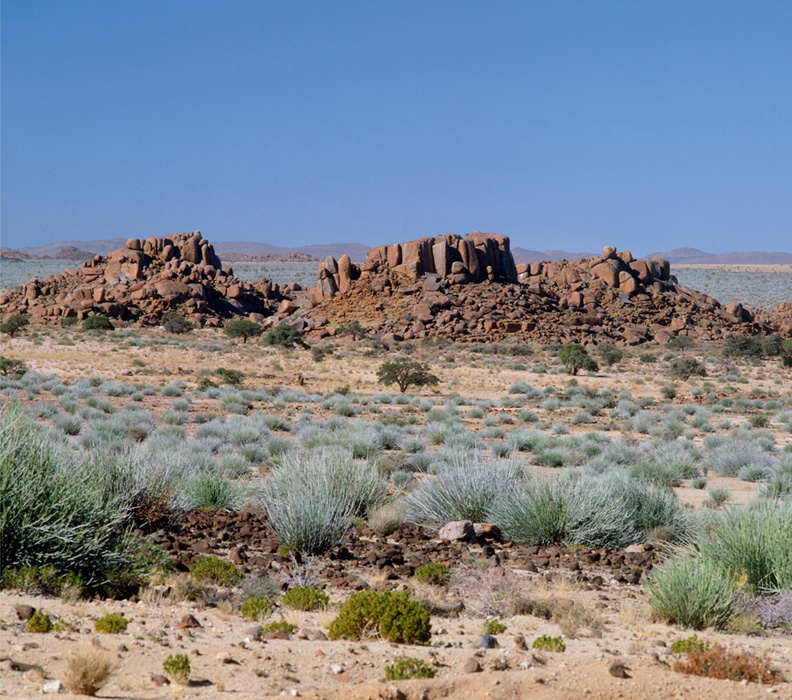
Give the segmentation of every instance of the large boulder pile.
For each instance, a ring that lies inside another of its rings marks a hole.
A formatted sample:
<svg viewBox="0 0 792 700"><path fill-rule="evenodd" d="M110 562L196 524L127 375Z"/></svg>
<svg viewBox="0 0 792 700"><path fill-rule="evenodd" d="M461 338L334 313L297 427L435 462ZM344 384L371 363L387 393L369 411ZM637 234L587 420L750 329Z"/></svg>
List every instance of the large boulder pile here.
<svg viewBox="0 0 792 700"><path fill-rule="evenodd" d="M649 341L664 343L677 334L712 339L737 334L771 333L792 334L792 313L778 309L769 313L737 304L722 306L715 298L677 284L666 259L634 259L629 251L618 252L613 246L604 248L601 257L514 265L508 237L477 232L466 236L441 236L371 249L363 266L353 265L348 257L328 258L319 265L317 286L311 292L310 303L298 309L289 321L319 337L334 334L336 328L357 322L373 335L388 339L445 338L485 342L511 336L535 342L615 342L622 345L634 345Z"/></svg>
<svg viewBox="0 0 792 700"><path fill-rule="evenodd" d="M366 262L359 266L353 263L347 255L341 256L337 262L333 257L328 257L320 264L317 275L318 282L313 294L315 302L333 298L336 294L346 292L354 281L385 276L414 282L429 274L456 284L476 283L486 281L517 282L518 274L510 249L509 238L501 235L475 232L462 237L454 234L423 238L408 242L376 247L368 250Z"/></svg>
<svg viewBox="0 0 792 700"><path fill-rule="evenodd" d="M4 314L25 313L36 323L61 323L63 318L83 319L90 315L101 314L143 325L158 324L162 314L176 310L198 326L221 326L224 318L240 314L253 315L261 320L272 314L288 292L266 280L253 285L235 278L231 269L225 270L212 245L196 231L161 238L129 239L125 246L105 256L95 256L80 267L29 281L17 290L0 293L0 311Z"/></svg>

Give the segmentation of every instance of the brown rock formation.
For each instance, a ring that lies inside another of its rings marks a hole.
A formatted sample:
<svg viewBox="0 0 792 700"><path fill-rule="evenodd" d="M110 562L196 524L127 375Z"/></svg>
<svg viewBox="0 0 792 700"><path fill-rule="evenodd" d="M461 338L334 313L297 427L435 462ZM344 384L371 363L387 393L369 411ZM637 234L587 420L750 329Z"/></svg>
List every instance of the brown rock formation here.
<svg viewBox="0 0 792 700"><path fill-rule="evenodd" d="M232 270L225 270L212 245L197 232L161 238L129 239L124 246L105 257L96 256L78 268L51 275L42 280L32 279L18 289L0 294L0 310L3 314L26 313L37 323L58 323L64 317L84 318L96 313L145 325L155 325L166 311L178 311L197 325L222 326L221 319L240 314L258 314L261 318L272 315L285 294L278 286L265 279L255 285L246 283L234 277Z"/></svg>
<svg viewBox="0 0 792 700"><path fill-rule="evenodd" d="M374 335L390 340L437 337L485 342L510 336L537 342L614 342L626 346L651 341L664 343L677 334L719 339L734 334L775 333L792 336L792 303L767 313L735 303L725 307L709 296L676 284L667 261L659 258L635 260L629 251L619 252L607 246L600 257L566 261L526 263L514 266L507 237L477 232L464 237L449 235L372 248L362 267L328 258L319 265L317 286L311 292L313 308L298 309L289 321L320 336L333 333L335 325L357 321Z"/></svg>

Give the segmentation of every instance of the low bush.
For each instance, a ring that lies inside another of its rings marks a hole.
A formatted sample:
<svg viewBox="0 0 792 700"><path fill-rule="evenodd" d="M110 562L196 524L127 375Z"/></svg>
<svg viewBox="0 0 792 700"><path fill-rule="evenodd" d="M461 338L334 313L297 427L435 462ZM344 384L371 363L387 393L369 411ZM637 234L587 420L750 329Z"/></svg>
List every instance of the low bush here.
<svg viewBox="0 0 792 700"><path fill-rule="evenodd" d="M670 364L669 371L670 376L684 381L693 376L706 376L706 368L704 364L692 357L679 357L672 360Z"/></svg>
<svg viewBox="0 0 792 700"><path fill-rule="evenodd" d="M14 314L4 322L0 324L0 332L8 335L12 338L23 328L29 325L29 320L25 315L19 314Z"/></svg>
<svg viewBox="0 0 792 700"><path fill-rule="evenodd" d="M190 566L190 573L193 578L199 581L206 581L221 585L230 586L239 582L242 578L241 573L235 564L215 556L206 556L201 558L196 562Z"/></svg>
<svg viewBox="0 0 792 700"><path fill-rule="evenodd" d="M269 634L279 632L283 632L290 636L297 628L297 626L282 619L273 621L263 626L261 634L262 638L264 638Z"/></svg>
<svg viewBox="0 0 792 700"><path fill-rule="evenodd" d="M49 615L45 612L41 610L36 610L26 623L26 631L29 633L47 633L51 631L53 627L53 624Z"/></svg>
<svg viewBox="0 0 792 700"><path fill-rule="evenodd" d="M392 664L385 666L385 676L386 680L404 680L416 678L433 678L436 674L436 669L428 666L424 660L412 657L404 657L398 659Z"/></svg>
<svg viewBox="0 0 792 700"><path fill-rule="evenodd" d="M191 666L189 658L187 654L170 654L163 663L163 670L167 676L177 683L184 685L189 681L191 674Z"/></svg>
<svg viewBox="0 0 792 700"><path fill-rule="evenodd" d="M781 672L773 669L768 658L764 657L758 657L747 651L730 649L716 644L711 649L690 651L685 658L674 661L673 670L685 674L703 676L711 678L747 682L756 682L764 684L774 684L783 682L784 678Z"/></svg>
<svg viewBox="0 0 792 700"><path fill-rule="evenodd" d="M421 604L409 598L407 592L379 591L363 591L353 594L341 608L338 615L331 623L329 629L329 637L335 640L343 638L349 640L358 640L366 636L379 637L391 642L413 644L424 644L429 642L431 635L430 615Z"/></svg>
<svg viewBox="0 0 792 700"><path fill-rule="evenodd" d="M266 335L264 339L264 344L270 346L284 347L289 348L297 346L304 348L308 348L308 344L305 342L299 329L294 326L283 323Z"/></svg>
<svg viewBox="0 0 792 700"><path fill-rule="evenodd" d="M312 586L298 586L289 589L284 595L282 600L283 606L293 609L305 611L313 611L323 609L328 605L329 599L327 593Z"/></svg>
<svg viewBox="0 0 792 700"><path fill-rule="evenodd" d="M676 640L669 646L671 653L678 654L688 653L696 651L707 651L710 647L710 643L702 640L695 634L686 638Z"/></svg>
<svg viewBox="0 0 792 700"><path fill-rule="evenodd" d="M86 331L105 331L114 329L113 325L108 317L103 315L98 314L87 317L82 324L82 329Z"/></svg>
<svg viewBox="0 0 792 700"><path fill-rule="evenodd" d="M161 324L164 328L167 331L174 334L182 334L187 333L193 330L193 325L181 315L173 310L164 314L161 319Z"/></svg>
<svg viewBox="0 0 792 700"><path fill-rule="evenodd" d="M577 375L580 370L591 371L597 372L598 366L595 360L591 358L586 349L580 343L569 343L560 347L557 352L557 356L566 368L567 372L572 375Z"/></svg>
<svg viewBox="0 0 792 700"><path fill-rule="evenodd" d="M504 623L496 619L485 621L483 628L486 634L492 635L496 635L504 633L508 627Z"/></svg>
<svg viewBox="0 0 792 700"><path fill-rule="evenodd" d="M416 568L413 575L416 580L424 583L441 586L447 584L450 578L451 572L448 566L439 562L429 562Z"/></svg>
<svg viewBox="0 0 792 700"><path fill-rule="evenodd" d="M240 611L243 618L254 621L259 621L270 615L273 609L271 603L266 599L258 597L253 597L244 601L241 605Z"/></svg>
<svg viewBox="0 0 792 700"><path fill-rule="evenodd" d="M566 649L566 645L560 637L555 637L547 635L543 635L535 639L532 645L533 649L558 653L563 653Z"/></svg>
<svg viewBox="0 0 792 700"><path fill-rule="evenodd" d="M115 634L126 631L128 625L128 621L122 614L112 613L104 616L98 619L95 624L95 632L102 633Z"/></svg>

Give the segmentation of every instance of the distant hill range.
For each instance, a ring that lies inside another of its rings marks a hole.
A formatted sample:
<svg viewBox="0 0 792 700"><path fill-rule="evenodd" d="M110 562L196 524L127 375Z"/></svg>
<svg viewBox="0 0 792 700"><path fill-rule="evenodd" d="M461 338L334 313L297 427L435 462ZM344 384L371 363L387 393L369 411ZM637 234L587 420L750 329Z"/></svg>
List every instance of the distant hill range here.
<svg viewBox="0 0 792 700"><path fill-rule="evenodd" d="M667 259L671 264L714 264L729 265L750 264L754 265L787 264L792 264L792 253L774 252L731 252L720 254L709 253L693 248L679 248L664 252L653 253L645 257L659 257Z"/></svg>
<svg viewBox="0 0 792 700"><path fill-rule="evenodd" d="M519 247L513 247L511 250L515 264L546 261L554 262L560 260L572 260L595 257L595 254L591 252L570 252L562 250L551 250L541 251L526 249Z"/></svg>
<svg viewBox="0 0 792 700"><path fill-rule="evenodd" d="M337 259L346 253L353 262L363 262L370 247L357 243L333 243L292 247L279 246L249 241L215 242L214 247L221 259L230 263L237 262L314 262L330 255ZM2 249L2 258L7 259L28 259L42 257L46 258L79 260L88 259L97 254L106 255L124 246L127 239L118 237L110 239L83 241L76 240L59 242L37 247L29 247L18 250ZM679 248L670 251L653 253L645 257L659 257L667 259L672 264L792 264L792 253L774 252L731 252L719 254L708 253L694 248ZM515 263L566 260L595 257L595 252L573 252L562 250L549 250L541 251L516 247L511 247Z"/></svg>

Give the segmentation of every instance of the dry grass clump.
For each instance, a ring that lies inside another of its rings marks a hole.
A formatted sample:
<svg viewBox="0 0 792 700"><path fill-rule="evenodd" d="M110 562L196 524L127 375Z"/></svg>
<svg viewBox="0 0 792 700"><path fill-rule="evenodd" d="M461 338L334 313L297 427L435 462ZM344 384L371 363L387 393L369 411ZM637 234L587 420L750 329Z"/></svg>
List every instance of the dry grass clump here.
<svg viewBox="0 0 792 700"><path fill-rule="evenodd" d="M601 637L604 629L604 620L585 602L568 599L559 599L547 601L552 616L551 620L558 625L563 635L570 638L575 638L581 628L587 628L594 637Z"/></svg>
<svg viewBox="0 0 792 700"><path fill-rule="evenodd" d="M67 662L63 683L70 692L75 694L93 696L104 686L117 668L108 655L93 649L83 651L78 652L71 656Z"/></svg>
<svg viewBox="0 0 792 700"><path fill-rule="evenodd" d="M758 657L746 651L734 650L715 644L711 649L702 649L688 653L686 657L675 662L672 669L682 673L703 676L711 678L772 684L783 682L783 676L780 671L771 668L770 661L765 657Z"/></svg>
<svg viewBox="0 0 792 700"><path fill-rule="evenodd" d="M515 571L506 567L488 567L485 561L475 563L463 563L454 568L449 587L464 603L466 609L475 615L483 617L508 617L520 614L534 614L535 603L530 598L531 588L530 581L517 575Z"/></svg>

